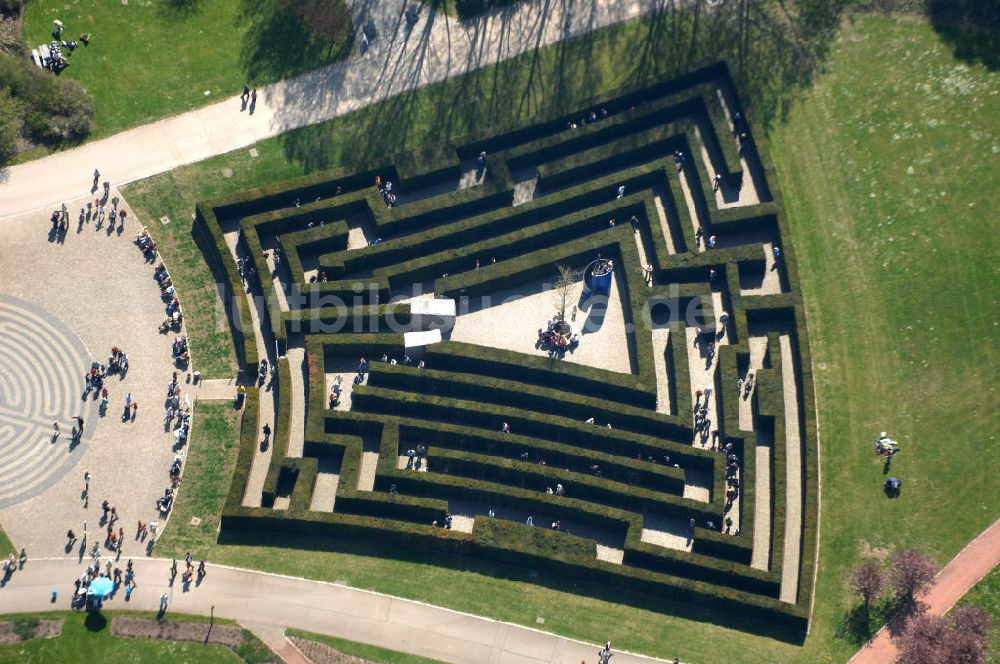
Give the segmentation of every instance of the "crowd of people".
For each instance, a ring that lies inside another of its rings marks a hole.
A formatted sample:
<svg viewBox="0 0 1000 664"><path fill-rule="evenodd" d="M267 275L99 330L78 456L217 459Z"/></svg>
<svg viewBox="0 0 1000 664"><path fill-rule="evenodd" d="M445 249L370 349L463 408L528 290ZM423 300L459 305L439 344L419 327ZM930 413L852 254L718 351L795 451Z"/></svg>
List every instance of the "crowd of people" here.
<svg viewBox="0 0 1000 664"><path fill-rule="evenodd" d="M79 40L62 40L62 33L64 29L64 24L60 19L53 20L52 40L48 43L48 53L42 53L38 63L43 67L57 74L70 65L67 58L81 43L89 44L91 37L90 33L84 33L80 35Z"/></svg>
<svg viewBox="0 0 1000 664"><path fill-rule="evenodd" d="M419 444L414 448L408 449L406 455L408 460L406 466L407 470L413 469L420 470L426 462L427 458L427 446Z"/></svg>
<svg viewBox="0 0 1000 664"><path fill-rule="evenodd" d="M892 459L900 450L898 443L889 437L884 430L874 442L874 450L876 455L884 458L884 473L888 473L890 468ZM891 477L886 480L885 487L890 496L896 496L902 488L902 481L894 477Z"/></svg>
<svg viewBox="0 0 1000 664"><path fill-rule="evenodd" d="M191 552L187 551L185 557L185 570L182 574L182 581L185 585L189 585L195 577L196 573L199 581L205 577L207 573L205 561L201 560L198 565L197 570L195 569ZM170 583L171 581L171 585L176 577L178 568L176 559L172 559Z"/></svg>
<svg viewBox="0 0 1000 664"><path fill-rule="evenodd" d="M158 251L155 242L144 225L136 236L134 240L148 262L152 262L158 257ZM174 293L173 285L169 285L161 288L161 295L173 297Z"/></svg>
<svg viewBox="0 0 1000 664"><path fill-rule="evenodd" d="M186 443L190 427L191 415L191 402L189 396L184 393L182 400L182 388L179 382L178 374L176 370L167 386L165 404L165 429L172 430L175 440L175 447L179 448ZM175 487L178 480L172 483Z"/></svg>
<svg viewBox="0 0 1000 664"><path fill-rule="evenodd" d="M737 383L738 391L737 395L742 397L745 401L751 394L753 389L755 377L753 371L748 371L744 377L738 379Z"/></svg>
<svg viewBox="0 0 1000 664"><path fill-rule="evenodd" d="M110 181L103 181L103 194L79 209L78 221L78 232L82 230L84 225L94 221L96 230L100 230L107 219L108 225L106 231L109 236L116 230L116 220L119 234L123 231L127 212L123 207L118 207L121 201L117 196L111 197ZM51 224L50 239L59 239L60 242L64 240L69 227L69 210L64 202L59 209L53 211L50 217ZM95 169L91 193L99 191L100 171Z"/></svg>
<svg viewBox="0 0 1000 664"><path fill-rule="evenodd" d="M244 284L256 273L256 269L250 257L237 257L236 263L238 272Z"/></svg>
<svg viewBox="0 0 1000 664"><path fill-rule="evenodd" d="M551 354L561 354L568 351L571 352L579 346L579 336L576 332L564 333L558 329L561 325L567 325L557 317L547 321L546 326L538 330L538 338L536 344L536 348L546 349Z"/></svg>
<svg viewBox="0 0 1000 664"><path fill-rule="evenodd" d="M4 561L2 577L0 577L0 587L7 584L16 571L23 569L27 561L26 549L22 548L18 557L11 553L8 558Z"/></svg>
<svg viewBox="0 0 1000 664"><path fill-rule="evenodd" d="M154 270L154 278L157 282L160 288L160 294L162 299L167 302L165 311L166 317L160 328L161 333L165 333L171 329L176 331L180 329L183 316L179 300L171 277L165 265L161 262Z"/></svg>
<svg viewBox="0 0 1000 664"><path fill-rule="evenodd" d="M598 121L598 120L607 118L609 114L606 108L601 108L599 111L593 110L586 116L577 121L567 121L567 129L572 130L583 127Z"/></svg>
<svg viewBox="0 0 1000 664"><path fill-rule="evenodd" d="M702 389L696 390L695 394L696 398L693 408L694 412L694 428L700 437L703 444L707 443L710 435L713 435L711 426L713 421L708 417L709 401L714 388L707 386ZM711 442L715 443L715 439Z"/></svg>
<svg viewBox="0 0 1000 664"><path fill-rule="evenodd" d="M387 180L383 181L381 177L377 175L375 178L375 185L387 206L391 208L396 206L397 200L396 194L393 190L393 183Z"/></svg>
<svg viewBox="0 0 1000 664"><path fill-rule="evenodd" d="M64 55L62 49L65 48L70 54L78 45L77 41L52 40L49 44L48 53L41 58L42 67L58 73L70 64Z"/></svg>
<svg viewBox="0 0 1000 664"><path fill-rule="evenodd" d="M110 560L106 561L103 570L99 560L95 559L93 563L87 567L82 576L74 581L75 588L72 603L73 608L80 608L87 606L96 609L100 609L106 597L112 597L123 585L125 589L126 601L130 598L132 591L138 587L135 578L135 573L132 560L128 559L123 575L121 568L113 565ZM93 595L89 592L92 584L100 578L108 578L112 583L111 592L107 595Z"/></svg>
<svg viewBox="0 0 1000 664"><path fill-rule="evenodd" d="M109 402L109 391L106 381L109 375L118 375L120 380L124 379L129 369L129 359L125 351L117 346L113 346L106 365L94 360L85 375L85 389L81 397L84 402L93 391L95 401L100 396L99 414L102 418L106 413ZM77 444L82 436L85 422L82 416L77 416L71 432L71 444ZM131 414L134 418L134 412L130 411L133 405L130 394L126 401L126 409L121 420L126 421ZM54 421L53 426L54 431L53 438L58 438L60 431L59 423ZM137 401L133 407L137 408Z"/></svg>

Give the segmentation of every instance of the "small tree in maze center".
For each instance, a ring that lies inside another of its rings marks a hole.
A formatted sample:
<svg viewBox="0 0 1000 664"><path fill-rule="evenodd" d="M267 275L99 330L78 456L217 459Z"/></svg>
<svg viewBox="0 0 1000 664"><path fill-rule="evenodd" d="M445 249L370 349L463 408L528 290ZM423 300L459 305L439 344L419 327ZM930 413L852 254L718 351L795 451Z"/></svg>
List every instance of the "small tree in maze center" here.
<svg viewBox="0 0 1000 664"><path fill-rule="evenodd" d="M571 288L578 279L581 272L568 266L556 263L560 275L555 284L557 312L555 318L555 323L552 332L561 336L567 337L573 333L570 324L565 321L565 314Z"/></svg>

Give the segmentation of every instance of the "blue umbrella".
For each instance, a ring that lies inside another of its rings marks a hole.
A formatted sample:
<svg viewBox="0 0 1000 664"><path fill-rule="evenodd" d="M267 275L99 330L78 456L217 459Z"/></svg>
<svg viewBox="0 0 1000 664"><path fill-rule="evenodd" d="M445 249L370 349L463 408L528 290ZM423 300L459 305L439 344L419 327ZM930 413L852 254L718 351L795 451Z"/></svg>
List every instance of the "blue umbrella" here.
<svg viewBox="0 0 1000 664"><path fill-rule="evenodd" d="M92 581L89 587L88 594L99 599L102 599L109 595L114 590L114 586L113 582L110 578L101 576Z"/></svg>

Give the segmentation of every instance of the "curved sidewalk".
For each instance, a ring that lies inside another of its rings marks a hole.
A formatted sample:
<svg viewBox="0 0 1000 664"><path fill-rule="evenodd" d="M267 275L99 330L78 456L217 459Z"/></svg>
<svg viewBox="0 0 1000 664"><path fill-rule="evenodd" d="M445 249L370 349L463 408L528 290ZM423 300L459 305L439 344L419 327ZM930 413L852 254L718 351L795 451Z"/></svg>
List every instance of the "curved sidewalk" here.
<svg viewBox="0 0 1000 664"><path fill-rule="evenodd" d="M573 640L537 630L347 586L209 564L205 581L184 590L179 575L172 588L168 585L170 561L166 559L134 559L138 587L126 603L122 590L104 606L109 610L158 611L160 594L170 593L168 613L213 615L259 626L293 627L379 646L457 664L494 664L500 662L570 664L594 660L600 646ZM74 581L86 568L74 559L52 558L32 560L0 591L0 613L35 612L68 609ZM616 651L614 664L648 664L665 661ZM52 591L58 591L57 601L51 602Z"/></svg>
<svg viewBox="0 0 1000 664"><path fill-rule="evenodd" d="M1000 518L963 548L945 567L937 576L931 590L921 599L928 605L927 612L932 615L944 615L977 583L1000 563ZM887 629L883 627L868 644L852 657L848 664L890 664L895 661L898 654L895 644L892 640Z"/></svg>
<svg viewBox="0 0 1000 664"><path fill-rule="evenodd" d="M260 89L254 115L240 111L239 89L224 101L0 171L0 218L35 210L79 197L89 191L95 167L116 186L247 146L293 129L319 123L414 89L454 77L551 44L648 13L662 6L662 0L528 0L464 24L438 11L424 9L417 23L409 30L402 16L406 0L381 0L369 11L366 3L355 3L355 14L367 10L380 31L367 53Z"/></svg>

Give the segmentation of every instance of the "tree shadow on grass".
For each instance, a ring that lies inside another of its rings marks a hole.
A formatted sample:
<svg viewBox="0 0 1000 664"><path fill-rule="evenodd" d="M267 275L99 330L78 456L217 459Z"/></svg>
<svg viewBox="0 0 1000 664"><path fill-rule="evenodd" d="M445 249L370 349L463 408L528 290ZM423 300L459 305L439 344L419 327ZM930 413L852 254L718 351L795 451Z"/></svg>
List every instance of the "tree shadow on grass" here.
<svg viewBox="0 0 1000 664"><path fill-rule="evenodd" d="M882 626L886 625L891 636L896 637L904 631L909 620L926 609L925 605L918 600L907 602L894 597L884 597L871 603L867 610L864 604L859 604L845 613L838 624L836 634L837 638L844 640L858 648L868 642Z"/></svg>
<svg viewBox="0 0 1000 664"><path fill-rule="evenodd" d="M752 104L756 116L766 127L783 117L795 95L811 84L816 74L822 67L841 20L844 3L822 3L797 1L785 4L732 2L712 7L702 0L686 3L675 3L662 0L645 19L643 34L631 47L637 55L628 72L629 86L639 87L662 77L679 75L722 60L727 62L744 103Z"/></svg>
<svg viewBox="0 0 1000 664"><path fill-rule="evenodd" d="M196 14L201 11L204 4L204 0L158 0L157 6L161 14L168 16L175 16L186 17Z"/></svg>
<svg viewBox="0 0 1000 664"><path fill-rule="evenodd" d="M870 620L871 612L862 603L845 612L837 628L837 637L846 640L854 646L859 647L870 639L872 632Z"/></svg>
<svg viewBox="0 0 1000 664"><path fill-rule="evenodd" d="M278 0L242 0L242 10L237 24L248 26L240 54L249 80L256 84L280 80L326 64L340 52L335 49L328 59L328 48L312 39L298 17Z"/></svg>
<svg viewBox="0 0 1000 664"><path fill-rule="evenodd" d="M932 25L945 42L951 46L955 57L971 64L980 63L992 71L996 71L1000 66L1000 10L995 3L982 0L928 0L926 11Z"/></svg>
<svg viewBox="0 0 1000 664"><path fill-rule="evenodd" d="M795 93L808 85L821 67L840 20L840 9L805 3L794 12L739 3L709 9L703 0L688 4L659 0L637 31L630 25L617 25L560 42L543 52L537 38L558 11L544 13L523 37L529 46L523 54L498 66L483 68L488 44L486 18L465 24L472 45L460 64L464 74L420 92L396 87L387 99L345 122L321 125L288 135L284 142L286 156L309 172L405 150L415 132L428 142L447 142L458 136L469 142L481 135L496 135L538 117L570 114L600 101L591 97L609 74L634 89L726 59L744 99L751 102L758 118L766 125L781 117ZM385 57L376 86L397 85L420 73L430 27L440 17L428 10L423 26L404 37L410 48L395 48L378 56ZM520 32L512 29L513 12L501 11L490 14L489 22L504 44ZM608 74L594 62L621 47L635 55L617 65L618 71ZM596 10L575 4L579 19ZM544 5L558 10L564 6L559 0L543 0ZM259 4L268 0L243 0ZM385 26L388 35L394 26Z"/></svg>

